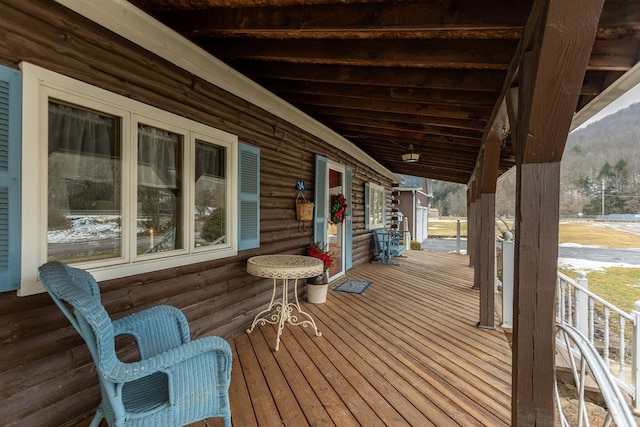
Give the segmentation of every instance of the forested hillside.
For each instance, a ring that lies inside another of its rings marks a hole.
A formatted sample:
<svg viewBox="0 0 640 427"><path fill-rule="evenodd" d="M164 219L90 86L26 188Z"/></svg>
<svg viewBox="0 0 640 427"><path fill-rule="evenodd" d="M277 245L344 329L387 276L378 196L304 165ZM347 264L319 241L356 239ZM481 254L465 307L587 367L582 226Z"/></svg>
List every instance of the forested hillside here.
<svg viewBox="0 0 640 427"><path fill-rule="evenodd" d="M562 161L561 178L561 214L568 215L582 213L586 215L597 215L602 213L602 197L604 185L604 214L617 213L640 213L640 103L636 103L570 134L567 143Z"/></svg>
<svg viewBox="0 0 640 427"><path fill-rule="evenodd" d="M561 187L560 210L561 216L598 215L602 214L602 197L604 185L604 213L640 213L640 103L636 103L570 134L566 145L561 167ZM466 214L466 187L450 183L434 182L433 188L434 198L434 206L443 214L462 216ZM502 177L499 182L496 198L496 214L500 216L513 216L515 208L515 172Z"/></svg>

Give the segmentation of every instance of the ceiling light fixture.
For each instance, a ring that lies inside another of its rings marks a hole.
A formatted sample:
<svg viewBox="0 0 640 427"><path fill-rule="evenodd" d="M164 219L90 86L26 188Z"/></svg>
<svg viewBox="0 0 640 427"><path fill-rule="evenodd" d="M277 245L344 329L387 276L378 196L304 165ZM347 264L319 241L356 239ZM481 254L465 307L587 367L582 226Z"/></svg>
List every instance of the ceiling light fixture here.
<svg viewBox="0 0 640 427"><path fill-rule="evenodd" d="M410 143L407 150L402 153L402 160L405 162L411 163L416 162L419 160L420 153L415 150L412 143L411 145Z"/></svg>

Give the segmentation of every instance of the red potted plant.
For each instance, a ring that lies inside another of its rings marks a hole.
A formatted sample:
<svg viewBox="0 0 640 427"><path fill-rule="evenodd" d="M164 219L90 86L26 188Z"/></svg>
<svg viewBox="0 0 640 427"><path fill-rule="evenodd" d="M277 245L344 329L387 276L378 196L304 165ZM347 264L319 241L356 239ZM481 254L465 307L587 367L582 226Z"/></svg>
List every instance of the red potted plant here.
<svg viewBox="0 0 640 427"><path fill-rule="evenodd" d="M323 273L319 276L310 278L307 279L307 301L314 303L322 303L326 301L326 296L328 288L328 270L333 262L333 259L327 249L319 243L314 243L307 249L306 254L309 256L320 259L323 263L324 269Z"/></svg>

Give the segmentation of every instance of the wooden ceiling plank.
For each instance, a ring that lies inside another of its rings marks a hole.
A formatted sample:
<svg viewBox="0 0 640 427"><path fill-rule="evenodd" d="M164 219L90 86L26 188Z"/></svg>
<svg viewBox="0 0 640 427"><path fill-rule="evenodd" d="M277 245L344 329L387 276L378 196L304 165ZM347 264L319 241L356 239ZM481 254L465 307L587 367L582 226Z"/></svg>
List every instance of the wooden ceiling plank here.
<svg viewBox="0 0 640 427"><path fill-rule="evenodd" d="M461 171L467 171L469 168L469 164L474 162L473 158L466 159L468 161L464 161L465 159L461 159L456 162L451 162L449 158L444 157L440 156L432 156L428 153L424 151L421 152L421 157L425 156L425 160L423 160L423 165L428 165L445 169ZM376 151L380 155L382 155L389 159L393 159L397 156L392 156L383 152L379 152L373 148L372 151Z"/></svg>
<svg viewBox="0 0 640 427"><path fill-rule="evenodd" d="M440 117L460 119L481 120L485 120L491 110L486 108L474 107L449 107L442 105L434 105L426 103L407 103L393 100L389 101L381 100L368 100L365 102L352 98L336 96L300 95L292 94L287 97L287 101L297 106L305 111L307 107L320 106L328 107L360 109L367 111L374 111L423 116Z"/></svg>
<svg viewBox="0 0 640 427"><path fill-rule="evenodd" d="M342 65L335 66L320 64L297 64L293 66L289 64L251 62L241 62L233 64L239 71L262 78L271 78L321 82L348 83L365 85L396 86L401 87L464 90L485 91L493 92L500 91L506 72L498 70L476 70L470 71L458 69L419 69L404 67L366 67Z"/></svg>
<svg viewBox="0 0 640 427"><path fill-rule="evenodd" d="M604 41L600 40L596 40L591 51L588 67L589 70L609 70L626 72L636 64L638 52L640 48L640 39L632 40L625 39L625 40Z"/></svg>
<svg viewBox="0 0 640 427"><path fill-rule="evenodd" d="M416 88L412 88L392 86L370 86L342 83L331 83L294 80L262 79L259 81L274 92L283 95L290 93L332 96L338 92L343 96L363 99L367 98L385 100L391 99L399 101L438 104L456 106L480 106L489 108L493 106L497 92L476 92L472 91Z"/></svg>
<svg viewBox="0 0 640 427"><path fill-rule="evenodd" d="M367 119L397 121L401 120L407 123L419 123L444 127L448 127L479 131L483 130L485 126L485 122L481 120L455 118L424 115L414 115L399 113L380 111L375 111L351 108L318 106L306 106L305 110L313 116L323 116L329 118L335 116L339 116L346 115L352 117Z"/></svg>
<svg viewBox="0 0 640 427"><path fill-rule="evenodd" d="M453 137L444 137L439 135L429 134L407 130L397 129L391 130L378 127L374 128L366 126L350 124L344 124L336 127L336 131L344 135L349 135L354 133L363 135L372 134L380 136L385 136L389 139L393 140L393 138L428 142L445 144L450 146L463 147L475 147L476 150L479 150L481 142L480 138L476 139Z"/></svg>
<svg viewBox="0 0 640 427"><path fill-rule="evenodd" d="M396 40L378 39L356 40L346 39L318 40L297 39L293 40L253 39L219 40L208 39L201 45L215 56L225 61L268 61L299 64L320 64L433 68L495 69L504 70L509 64L518 42L514 40L437 40L404 40L401 44Z"/></svg>
<svg viewBox="0 0 640 427"><path fill-rule="evenodd" d="M458 129L454 129L414 123L407 123L370 119L355 118L347 116L338 117L334 116L333 118L327 119L320 117L322 121L329 124L333 127L340 128L346 125L362 126L371 129L385 129L396 130L400 129L421 134L470 139L477 141L481 141L482 133L473 131L471 132Z"/></svg>
<svg viewBox="0 0 640 427"><path fill-rule="evenodd" d="M277 29L302 30L355 29L362 30L383 29L464 28L487 28L505 26L524 25L532 0L512 0L507 8L500 0L475 0L471 2L463 0L453 0L446 2L438 0L419 0L410 2L369 2L347 3L312 4L272 7L244 7L230 8L227 3L222 7L159 11L152 13L171 27L181 31L202 32L212 28L233 30L252 29Z"/></svg>

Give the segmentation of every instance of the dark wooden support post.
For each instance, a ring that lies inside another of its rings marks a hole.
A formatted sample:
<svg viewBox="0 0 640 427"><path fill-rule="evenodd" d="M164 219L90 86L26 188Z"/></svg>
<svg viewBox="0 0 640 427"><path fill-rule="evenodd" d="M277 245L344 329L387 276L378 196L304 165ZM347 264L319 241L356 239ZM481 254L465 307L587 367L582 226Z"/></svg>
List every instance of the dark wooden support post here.
<svg viewBox="0 0 640 427"><path fill-rule="evenodd" d="M550 163L522 164L517 171L516 229L520 243L515 246L515 264L514 321L515 326L513 356L514 370L517 375L514 379L517 425L553 425L554 419L553 389L554 385L555 349L554 339L555 325L555 285L557 277L559 192L560 162Z"/></svg>
<svg viewBox="0 0 640 427"><path fill-rule="evenodd" d="M470 266L476 267L478 260L477 256L478 252L479 232L479 225L480 221L479 217L480 213L479 206L479 195L477 179L475 177L472 182L472 204L473 214L468 225L472 229L468 234L472 235L472 240L468 243L468 247L470 250L469 256L470 262ZM476 270L474 270L474 282L473 289L479 289Z"/></svg>
<svg viewBox="0 0 640 427"><path fill-rule="evenodd" d="M476 197L475 186L473 180L467 191L468 201L467 228L467 252L469 259L469 265L472 266L474 265L475 245L475 232L476 210Z"/></svg>
<svg viewBox="0 0 640 427"><path fill-rule="evenodd" d="M520 73L518 93L516 148L517 175L514 310L512 412L512 426L554 426L555 291L557 272L559 194L560 162L586 70L604 0L538 0L534 4L532 13L524 31L520 61L516 67Z"/></svg>
<svg viewBox="0 0 640 427"><path fill-rule="evenodd" d="M486 142L482 162L482 176L479 209L480 213L480 223L478 245L477 263L475 267L478 274L474 277L479 281L478 285L480 290L480 309L478 327L491 329L495 328L494 298L495 288L495 248L496 244L495 227L495 197L499 163L500 149L500 139L492 136Z"/></svg>

